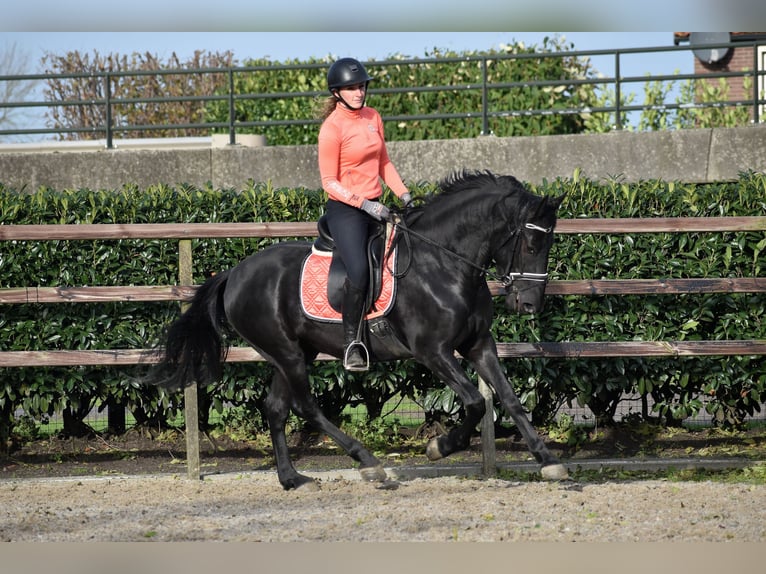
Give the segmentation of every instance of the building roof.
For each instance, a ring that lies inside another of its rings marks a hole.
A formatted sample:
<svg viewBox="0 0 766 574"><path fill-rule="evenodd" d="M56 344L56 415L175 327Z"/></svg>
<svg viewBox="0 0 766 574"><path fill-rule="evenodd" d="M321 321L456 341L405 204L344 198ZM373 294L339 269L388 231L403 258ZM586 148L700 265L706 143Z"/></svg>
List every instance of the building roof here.
<svg viewBox="0 0 766 574"><path fill-rule="evenodd" d="M731 42L744 41L749 41L766 38L766 32L729 32ZM688 42L691 34L691 32L673 32L674 45L677 45L683 42Z"/></svg>

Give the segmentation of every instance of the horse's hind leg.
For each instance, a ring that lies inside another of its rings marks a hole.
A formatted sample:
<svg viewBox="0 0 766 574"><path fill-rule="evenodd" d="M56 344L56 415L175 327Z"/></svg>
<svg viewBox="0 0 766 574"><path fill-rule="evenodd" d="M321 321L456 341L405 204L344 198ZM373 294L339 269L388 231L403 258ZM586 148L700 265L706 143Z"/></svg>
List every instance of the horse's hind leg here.
<svg viewBox="0 0 766 574"><path fill-rule="evenodd" d="M302 363L294 363L284 372L289 372L291 376L281 373L282 369L278 366L266 405L270 431L276 459L278 476L281 484L287 490L311 483L312 479L298 473L293 466L289 455L285 432L285 425L290 409L330 437L355 460L361 464L359 470L363 479L373 481L386 481L386 474L379 460L370 453L360 442L344 433L324 416L311 393L307 373Z"/></svg>
<svg viewBox="0 0 766 574"><path fill-rule="evenodd" d="M283 382L281 375L277 372L274 377L271 388L265 402L265 407L270 434L272 442L277 469L278 480L285 490L296 488L315 483L312 479L297 472L291 461L285 431L285 426L290 410L290 398L288 386Z"/></svg>

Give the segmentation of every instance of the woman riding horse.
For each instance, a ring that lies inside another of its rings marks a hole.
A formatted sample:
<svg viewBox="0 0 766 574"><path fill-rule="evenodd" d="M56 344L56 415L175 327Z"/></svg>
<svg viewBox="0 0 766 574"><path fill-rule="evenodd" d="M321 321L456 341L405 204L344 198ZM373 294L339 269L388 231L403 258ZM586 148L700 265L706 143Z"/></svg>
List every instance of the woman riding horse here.
<svg viewBox="0 0 766 574"><path fill-rule="evenodd" d="M343 366L350 371L367 370L369 362L362 354L363 345L358 338L360 321L365 309L369 279L366 244L372 219L383 220L389 216L388 208L378 201L382 193L381 178L406 205L411 201L411 196L387 154L382 121L378 111L365 105L368 84L372 80L362 64L353 58L341 58L330 67L327 76L328 89L332 95L326 100L322 113L323 122L318 137L318 161L323 188L329 196L326 206L326 222L347 272L341 308L345 345Z"/></svg>
<svg viewBox="0 0 766 574"><path fill-rule="evenodd" d="M454 391L465 407L465 417L446 434L431 439L425 451L431 461L466 448L486 409L485 400L461 364L460 357L472 364L477 375L493 390L505 412L509 414L541 468L542 476L549 479L563 479L568 473L534 429L499 361L492 333L493 299L486 278L496 278L506 286L506 305L519 313L538 313L543 307L549 251L552 246L558 208L564 197L541 197L528 191L513 176L497 176L488 172L462 172L440 183L442 191L421 205L404 213L396 232L410 239L400 244L399 258L407 260L397 272L395 301L383 319L400 344L390 345L369 337L371 361L381 362L414 358ZM226 333L233 330L274 366L274 376L263 408L273 445L279 481L286 490L313 483L311 478L299 473L291 462L285 426L291 411L331 438L359 463L359 472L367 480L385 480L386 474L379 460L359 441L343 432L323 414L313 394L309 368L320 353L342 358L344 350L344 328L340 323L318 321L305 314L300 302L301 267L313 248L310 241L285 241L260 250L232 268L215 274L198 288L189 308L170 326L153 381L168 388L211 384L220 378L227 348Z"/></svg>

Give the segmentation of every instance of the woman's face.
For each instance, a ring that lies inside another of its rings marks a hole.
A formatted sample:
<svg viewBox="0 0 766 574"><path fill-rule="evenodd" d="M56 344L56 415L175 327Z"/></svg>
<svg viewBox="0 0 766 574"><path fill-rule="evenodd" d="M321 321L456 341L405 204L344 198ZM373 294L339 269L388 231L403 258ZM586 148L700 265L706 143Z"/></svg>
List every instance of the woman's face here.
<svg viewBox="0 0 766 574"><path fill-rule="evenodd" d="M359 108L364 104L366 93L366 84L363 83L353 85L340 88L340 95L344 101L354 108Z"/></svg>

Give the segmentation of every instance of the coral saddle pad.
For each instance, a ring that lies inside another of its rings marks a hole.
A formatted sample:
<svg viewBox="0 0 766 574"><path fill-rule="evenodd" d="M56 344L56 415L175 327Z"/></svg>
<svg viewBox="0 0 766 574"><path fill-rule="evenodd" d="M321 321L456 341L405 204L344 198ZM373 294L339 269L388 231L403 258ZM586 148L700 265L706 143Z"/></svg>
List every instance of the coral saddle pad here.
<svg viewBox="0 0 766 574"><path fill-rule="evenodd" d="M328 295L328 279L329 271L332 260L332 252L318 250L312 247L312 251L305 259L301 270L300 287L300 298L302 310L310 319L328 322L341 322L342 318L341 313L335 310L330 303ZM396 249L393 254L384 261L384 265L381 271L381 285L380 294L366 316L367 320L386 315L393 305L396 290L395 279L392 273L392 269L395 273ZM386 254L395 235L390 233L386 246Z"/></svg>

